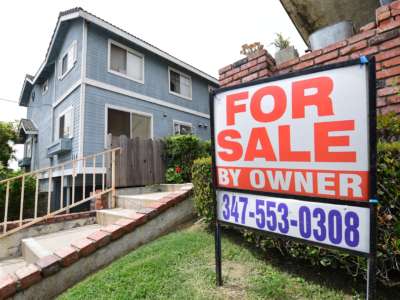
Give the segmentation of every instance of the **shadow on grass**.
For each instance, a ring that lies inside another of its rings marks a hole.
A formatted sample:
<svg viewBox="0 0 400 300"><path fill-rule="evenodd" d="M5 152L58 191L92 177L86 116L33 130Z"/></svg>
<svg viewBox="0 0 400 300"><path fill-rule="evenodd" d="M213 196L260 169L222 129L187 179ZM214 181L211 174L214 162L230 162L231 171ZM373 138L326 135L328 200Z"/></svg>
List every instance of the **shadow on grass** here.
<svg viewBox="0 0 400 300"><path fill-rule="evenodd" d="M362 299L365 298L366 288L366 280L356 279L348 274L342 269L336 269L328 267L324 268L320 266L314 266L305 260L299 259L295 259L291 257L282 255L278 250L271 249L267 252L255 247L254 245L244 240L242 236L237 230L229 228L223 228L222 234L232 242L245 248L248 250L256 257L263 260L280 271L285 272L294 276L300 277L305 280L336 291L342 291L347 294L357 296ZM400 299L400 287L387 287L377 282L377 293L378 299ZM224 264L222 260L222 269ZM208 229L211 233L212 229Z"/></svg>

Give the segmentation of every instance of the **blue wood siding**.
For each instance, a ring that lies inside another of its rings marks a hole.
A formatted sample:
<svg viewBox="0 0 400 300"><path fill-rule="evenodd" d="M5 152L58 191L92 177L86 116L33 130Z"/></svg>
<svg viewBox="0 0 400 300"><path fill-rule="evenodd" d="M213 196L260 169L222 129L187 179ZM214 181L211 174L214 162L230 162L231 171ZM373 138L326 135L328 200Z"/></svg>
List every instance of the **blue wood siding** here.
<svg viewBox="0 0 400 300"><path fill-rule="evenodd" d="M35 146L35 156L33 159L33 169L41 168L70 159L72 155L78 151L79 139L79 123L80 115L79 111L80 89L79 87L70 94L58 105L54 109L54 114L52 114L53 106L73 85L81 79L81 68L82 32L83 20L73 20L63 34L64 36L56 47L59 50L54 61L50 63L48 67L49 71L48 80L49 89L46 94L42 95L42 84L46 79L37 82L33 89L35 92L35 102L30 101L27 111L27 117L32 120L39 129L38 140ZM57 158L50 159L47 155L47 149L54 141L56 127L59 114L67 107L72 105L74 108L74 127L73 148L72 152ZM67 75L61 80L59 80L58 61L75 40L77 43L77 52L75 65Z"/></svg>
<svg viewBox="0 0 400 300"><path fill-rule="evenodd" d="M105 90L87 85L85 99L86 99L85 116L84 154L88 154L103 151L105 143L105 110L107 104L131 110L147 113L153 115L153 134L155 138L165 137L173 134L173 120L192 123L193 129L193 133L204 139L210 139L209 128L199 128L198 125L208 123L207 119L173 109L164 107L144 101Z"/></svg>
<svg viewBox="0 0 400 300"><path fill-rule="evenodd" d="M208 114L209 114L208 99L208 82L196 75L186 71L149 52L145 51L139 47L124 40L94 25L88 25L87 71L87 77L128 90L133 91L175 104ZM144 84L139 83L112 73L108 72L108 40L111 39L139 52L144 55ZM192 80L192 100L188 100L169 93L168 68L170 66L190 76Z"/></svg>

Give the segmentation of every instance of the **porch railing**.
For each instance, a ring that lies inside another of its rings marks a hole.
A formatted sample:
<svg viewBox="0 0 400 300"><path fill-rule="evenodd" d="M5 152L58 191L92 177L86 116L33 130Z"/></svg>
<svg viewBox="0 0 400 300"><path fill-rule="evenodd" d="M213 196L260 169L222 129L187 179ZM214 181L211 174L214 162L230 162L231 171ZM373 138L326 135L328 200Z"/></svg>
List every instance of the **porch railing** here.
<svg viewBox="0 0 400 300"><path fill-rule="evenodd" d="M111 207L115 207L116 190L115 181L115 169L116 153L120 151L119 147L105 151L62 163L57 165L33 171L11 178L5 179L0 181L0 186L4 190L4 206L3 221L0 225L0 239L27 227L45 220L50 217L70 210L100 196L111 194ZM34 182L33 208L27 209L25 200L26 196L26 184L28 179ZM52 195L56 193L54 181L60 176L59 207L56 206L54 200L52 205ZM47 179L47 196L39 202L41 179ZM67 175L72 181L70 185L71 189L66 201L64 201L64 183ZM19 199L10 199L11 193L15 194L12 186L15 186L20 180L20 194ZM12 206L19 205L19 217L17 219L9 217L9 212ZM82 174L80 185L82 188L81 194L76 192L76 180L78 174ZM87 175L92 175L92 182L86 182ZM86 189L91 187L91 192L90 196L86 196ZM44 203L45 207L40 210L39 205ZM96 173L99 180L101 184L96 183ZM110 178L106 181L106 172ZM109 172L105 171L109 168Z"/></svg>

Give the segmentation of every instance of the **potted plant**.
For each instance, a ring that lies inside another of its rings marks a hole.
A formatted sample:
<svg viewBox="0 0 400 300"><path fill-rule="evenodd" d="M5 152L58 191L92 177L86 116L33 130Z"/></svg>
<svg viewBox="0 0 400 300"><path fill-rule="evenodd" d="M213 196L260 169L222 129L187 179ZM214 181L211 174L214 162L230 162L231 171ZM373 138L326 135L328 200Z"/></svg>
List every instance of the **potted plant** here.
<svg viewBox="0 0 400 300"><path fill-rule="evenodd" d="M278 50L275 54L275 60L277 64L278 65L290 60L298 57L298 53L294 46L290 45L290 43L289 39L284 37L281 33L276 33L276 37L273 43L272 43Z"/></svg>

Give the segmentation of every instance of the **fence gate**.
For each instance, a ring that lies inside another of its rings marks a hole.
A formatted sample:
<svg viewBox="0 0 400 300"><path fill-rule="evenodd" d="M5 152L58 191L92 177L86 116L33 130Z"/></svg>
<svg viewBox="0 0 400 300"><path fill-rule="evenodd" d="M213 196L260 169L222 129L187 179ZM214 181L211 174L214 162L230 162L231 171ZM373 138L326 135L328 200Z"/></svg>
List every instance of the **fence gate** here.
<svg viewBox="0 0 400 300"><path fill-rule="evenodd" d="M118 136L120 137L108 135L107 142L108 148L121 147L120 153L116 157L116 174L115 178L116 182L116 187L124 187L141 186L162 183L164 182L165 166L165 145L164 141L155 139L143 139L139 138L129 139L124 135ZM107 175L110 175L111 168L107 168ZM111 178L111 176L107 176L107 178Z"/></svg>

